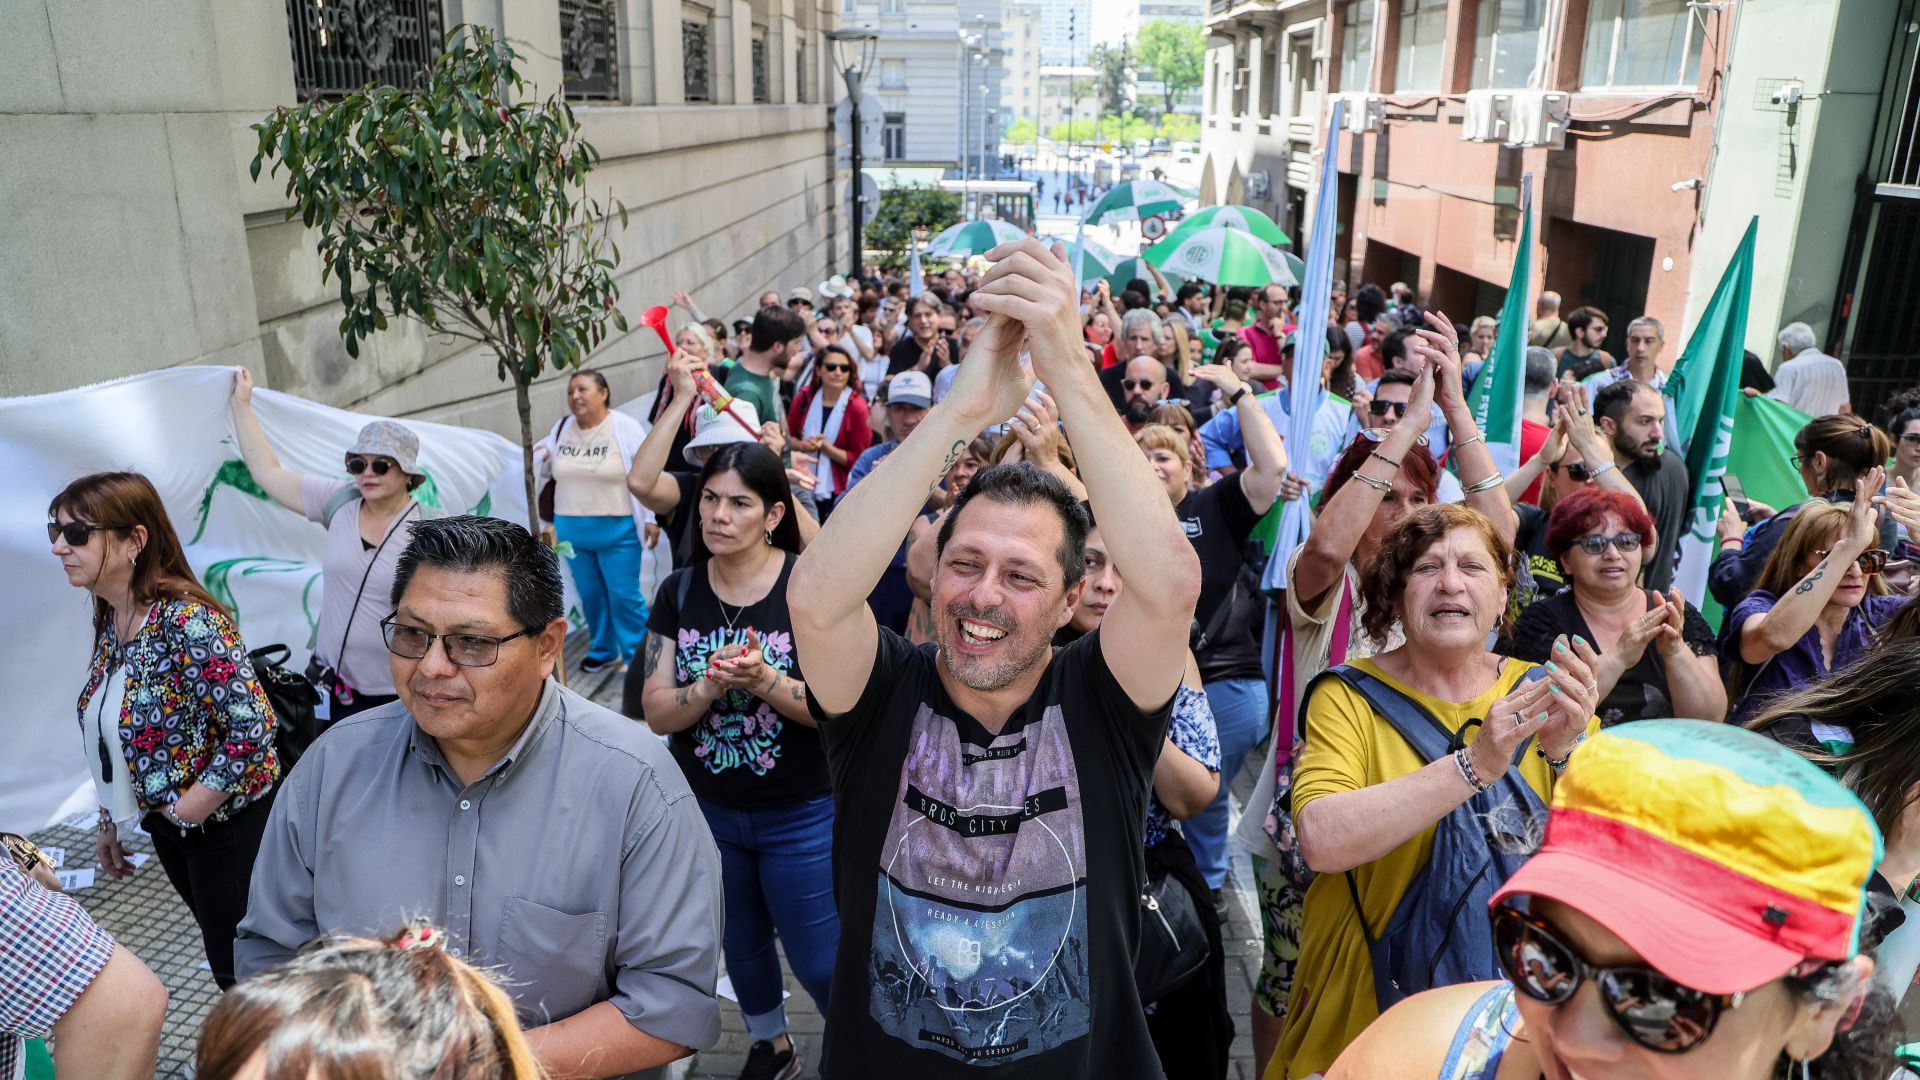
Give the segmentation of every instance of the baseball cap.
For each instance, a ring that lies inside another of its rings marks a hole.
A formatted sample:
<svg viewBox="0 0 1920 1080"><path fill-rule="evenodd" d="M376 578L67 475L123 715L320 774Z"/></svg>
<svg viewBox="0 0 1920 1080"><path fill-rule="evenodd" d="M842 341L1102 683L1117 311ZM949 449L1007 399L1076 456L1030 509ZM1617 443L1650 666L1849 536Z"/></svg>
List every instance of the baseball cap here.
<svg viewBox="0 0 1920 1080"><path fill-rule="evenodd" d="M1494 896L1495 905L1515 894L1558 900L1600 923L1661 972L1689 987L1711 995L1749 991L1781 977L1805 961L1840 961L1856 953L1865 913L1867 882L1884 849L1870 812L1854 795L1803 756L1770 739L1739 727L1696 720L1650 720L1617 725L1584 742L1556 783L1542 847Z"/></svg>
<svg viewBox="0 0 1920 1080"><path fill-rule="evenodd" d="M802 300L812 304L814 298L814 293L810 288L803 286L798 286L791 290L788 299L790 303L795 300Z"/></svg>
<svg viewBox="0 0 1920 1080"><path fill-rule="evenodd" d="M911 405L927 408L931 407L933 398L931 381L925 373L913 369L896 375L886 387L886 405Z"/></svg>
<svg viewBox="0 0 1920 1080"><path fill-rule="evenodd" d="M365 425L346 454L385 456L394 460L402 472L412 475L420 475L417 460L419 445L418 437L408 428L392 420L376 420Z"/></svg>
<svg viewBox="0 0 1920 1080"><path fill-rule="evenodd" d="M683 457L691 464L697 467L704 464L704 456L696 456L696 450L719 447L726 444L757 441L757 437L748 431L749 426L757 432L760 426L756 407L750 402L734 397L725 411L717 410L710 404L701 404L695 414L696 420L695 433L683 449Z"/></svg>

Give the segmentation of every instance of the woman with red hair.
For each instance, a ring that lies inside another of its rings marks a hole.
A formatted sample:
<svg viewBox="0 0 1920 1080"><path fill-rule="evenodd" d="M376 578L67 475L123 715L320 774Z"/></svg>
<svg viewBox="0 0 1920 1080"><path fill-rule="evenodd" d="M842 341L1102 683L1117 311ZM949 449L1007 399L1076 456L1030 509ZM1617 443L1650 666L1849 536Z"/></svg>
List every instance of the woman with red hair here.
<svg viewBox="0 0 1920 1080"><path fill-rule="evenodd" d="M1604 726L1642 719L1677 717L1722 721L1728 697L1718 671L1718 648L1712 631L1696 608L1675 590L1666 595L1639 586L1643 547L1653 545L1656 527L1643 505L1628 493L1587 486L1556 502L1548 524L1547 544L1567 572L1570 589L1532 603L1521 616L1512 634L1512 656L1544 663L1555 639L1562 634L1585 638L1601 656L1595 672L1600 702L1597 712Z"/></svg>

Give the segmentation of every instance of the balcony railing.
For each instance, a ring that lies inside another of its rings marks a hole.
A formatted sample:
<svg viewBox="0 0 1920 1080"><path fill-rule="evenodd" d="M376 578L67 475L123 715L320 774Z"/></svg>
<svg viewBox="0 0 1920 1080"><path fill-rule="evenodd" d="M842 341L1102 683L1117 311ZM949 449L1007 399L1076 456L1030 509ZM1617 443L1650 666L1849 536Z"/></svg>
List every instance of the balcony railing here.
<svg viewBox="0 0 1920 1080"><path fill-rule="evenodd" d="M438 0L332 0L286 0L296 88L301 97L346 95L374 82L408 88L423 85L428 66L442 52L443 20Z"/></svg>
<svg viewBox="0 0 1920 1080"><path fill-rule="evenodd" d="M709 24L705 20L682 19L682 39L684 74L684 95L687 101L710 101L712 97L711 74L712 60Z"/></svg>
<svg viewBox="0 0 1920 1080"><path fill-rule="evenodd" d="M559 5L563 71L566 84L566 97L573 98L618 99L619 93L617 30L617 18L613 0L560 0Z"/></svg>

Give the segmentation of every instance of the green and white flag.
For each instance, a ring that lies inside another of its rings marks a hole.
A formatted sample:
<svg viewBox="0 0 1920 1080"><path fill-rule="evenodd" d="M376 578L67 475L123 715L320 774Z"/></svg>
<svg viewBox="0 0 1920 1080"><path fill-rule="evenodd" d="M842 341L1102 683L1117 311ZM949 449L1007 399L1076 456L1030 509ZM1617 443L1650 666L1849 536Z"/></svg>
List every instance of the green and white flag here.
<svg viewBox="0 0 1920 1080"><path fill-rule="evenodd" d="M1468 395L1468 403L1497 469L1504 473L1518 469L1520 460L1527 337L1530 321L1528 295L1531 276L1532 224L1531 199L1532 173L1522 177L1520 196L1521 229L1508 289L1499 319L1499 328L1494 349Z"/></svg>
<svg viewBox="0 0 1920 1080"><path fill-rule="evenodd" d="M1708 571L1716 543L1716 525L1723 497L1722 477L1727 470L1733 440L1743 358L1757 218L1753 218L1662 392L1670 398L1667 410L1677 436L1676 452L1685 458L1691 485L1686 531L1680 539L1675 584L1696 607L1704 604Z"/></svg>

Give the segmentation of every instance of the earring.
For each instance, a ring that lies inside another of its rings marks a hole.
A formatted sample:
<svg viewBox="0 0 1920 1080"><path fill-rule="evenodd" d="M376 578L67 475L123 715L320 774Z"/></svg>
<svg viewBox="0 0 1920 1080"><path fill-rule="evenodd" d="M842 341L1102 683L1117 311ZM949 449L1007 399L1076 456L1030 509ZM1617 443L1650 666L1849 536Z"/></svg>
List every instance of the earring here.
<svg viewBox="0 0 1920 1080"><path fill-rule="evenodd" d="M1801 1080L1810 1080L1810 1058L1804 1058L1800 1060L1800 1066Z"/></svg>
<svg viewBox="0 0 1920 1080"><path fill-rule="evenodd" d="M763 535L765 543L770 547L774 543L771 530L766 530Z"/></svg>

